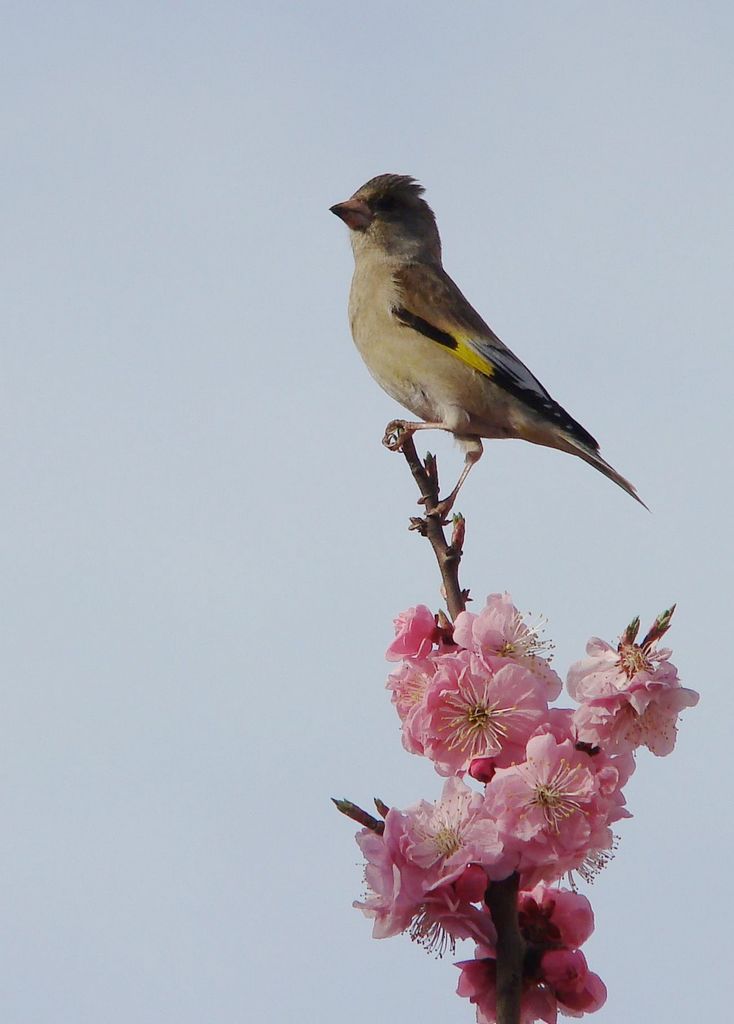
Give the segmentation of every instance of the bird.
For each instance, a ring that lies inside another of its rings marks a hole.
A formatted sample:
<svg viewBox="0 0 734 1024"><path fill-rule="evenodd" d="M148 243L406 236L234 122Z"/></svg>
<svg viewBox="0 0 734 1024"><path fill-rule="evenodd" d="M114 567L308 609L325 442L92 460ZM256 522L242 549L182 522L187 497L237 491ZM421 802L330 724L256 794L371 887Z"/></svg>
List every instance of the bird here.
<svg viewBox="0 0 734 1024"><path fill-rule="evenodd" d="M411 175L384 173L370 179L348 199L329 208L348 228L355 264L348 305L351 332L357 348L373 378L394 399L418 418L418 422L395 420L388 425L384 441L396 451L418 430L440 429L451 433L465 452L464 466L455 488L431 511L443 517L449 514L470 471L483 454L482 439L517 438L578 456L609 478L646 508L633 485L604 460L594 437L567 412L485 322L443 268L441 243L434 213L423 197L425 188Z"/></svg>

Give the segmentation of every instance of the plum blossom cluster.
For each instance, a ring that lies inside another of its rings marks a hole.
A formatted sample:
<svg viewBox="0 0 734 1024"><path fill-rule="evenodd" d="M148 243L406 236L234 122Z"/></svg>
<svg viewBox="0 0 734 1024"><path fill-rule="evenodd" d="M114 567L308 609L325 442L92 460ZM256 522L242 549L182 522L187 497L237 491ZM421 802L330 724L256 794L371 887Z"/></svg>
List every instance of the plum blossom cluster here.
<svg viewBox="0 0 734 1024"><path fill-rule="evenodd" d="M453 627L442 625L425 605L409 609L395 619L395 639L387 651L387 660L400 662L387 684L402 724L402 740L407 750L430 757L440 775L469 773L475 758L490 758L497 768L519 763L525 744L540 726L561 721L548 704L559 696L563 685L546 655L550 645L543 641L539 629L528 625L507 594L490 595L481 613L461 612ZM572 665L567 675L566 690L578 705L567 731L568 738L611 755L631 753L643 745L661 757L674 748L679 711L696 704L699 694L682 686L669 649L658 645L670 625L674 607L659 615L642 641L636 642L641 622L635 618L615 646L593 637L587 645L587 658Z"/></svg>
<svg viewBox="0 0 734 1024"><path fill-rule="evenodd" d="M632 622L615 646L595 638L587 646L587 658L571 666L565 685L577 708L550 707L562 691L562 681L550 665L550 648L537 628L526 621L506 594L494 594L479 613L461 612L454 623L422 606L409 609L395 619L395 638L386 652L388 660L398 663L387 682L400 722L406 750L428 757L446 781L439 802L422 801L405 810L378 806L384 820L355 816L367 825L356 837L366 861L364 899L354 904L373 920L373 936L381 938L404 932L439 955L465 938L476 943L474 959L461 962L458 992L475 1004L478 1024L496 1021L496 931L489 907L491 886L516 874L519 886L519 920L524 946L521 1020L555 1023L558 1011L576 1017L600 1008L607 996L602 981L589 970L580 947L593 930L593 914L586 898L556 885L564 875L591 879L610 857L616 841L611 826L628 815L623 789L635 768L635 752L643 745L659 757L673 750L680 710L696 705L698 694L682 687L669 650L659 645L669 627L673 608L661 615L638 644L639 620Z"/></svg>
<svg viewBox="0 0 734 1024"><path fill-rule="evenodd" d="M539 1020L555 1024L559 1010L566 1016L579 1016L599 1009L606 1000L606 989L599 976L589 970L585 957L579 948L592 933L594 926L593 912L587 898L575 892L553 888L540 884L531 891L519 893L518 905L520 930L526 947L523 984L520 1007L520 1022L526 1024ZM479 944L476 948L474 959L457 963L461 973L457 991L476 1005L478 1024L489 1024L496 1020L496 953L492 946Z"/></svg>
<svg viewBox="0 0 734 1024"><path fill-rule="evenodd" d="M495 929L488 912L482 905L489 881L488 865L495 865L502 856L502 846L498 826L484 811L483 796L456 777L445 782L441 799L434 804L423 801L403 811L393 808L386 812L383 830L363 829L356 837L366 861L365 879L368 892L364 900L354 904L373 920L373 937L384 938L405 931L430 950L441 953L457 939L470 938L489 944L495 941Z"/></svg>
<svg viewBox="0 0 734 1024"><path fill-rule="evenodd" d="M458 615L452 632L446 627L438 626L432 613L425 605L410 609L395 620L396 638L387 650L387 659L401 661L400 667L388 677L388 686L402 723L403 743L408 751L429 757L441 775L464 774L476 757L491 757L499 768L520 761L528 739L548 716L548 702L560 695L562 682L550 666L538 631L527 626L507 595L493 595L480 615L463 612Z"/></svg>
<svg viewBox="0 0 734 1024"><path fill-rule="evenodd" d="M525 960L520 1008L520 1023L527 1024L539 1020L555 1024L559 1012L570 1017L579 1017L602 1007L606 999L606 989L600 977L589 970L586 957L578 947L587 940L594 930L594 914L588 899L574 892L538 885L529 892L520 892L518 900L518 914L520 930L525 943ZM458 992L468 998L477 1007L477 1024L488 1024L496 1020L496 955L492 946L478 944L472 961L464 961L456 966L462 971Z"/></svg>
<svg viewBox="0 0 734 1024"><path fill-rule="evenodd" d="M469 939L475 943L474 959L457 963L461 973L457 991L475 1004L478 1024L493 1024L496 1020L496 930L485 899L493 878L508 876L511 864L503 848L500 828L488 814L483 796L456 777L446 780L441 798L435 805L423 801L404 811L388 809L382 828L364 828L356 838L366 860L367 896L354 904L373 920L373 937L382 938L405 932L438 955L455 947L456 940ZM521 1024L539 1020L555 1024L558 1011L575 1016L598 1009L606 1000L606 990L598 976L590 971L580 947L593 931L593 915L588 900L580 894L541 883L518 893L519 925L525 945L521 1009Z"/></svg>

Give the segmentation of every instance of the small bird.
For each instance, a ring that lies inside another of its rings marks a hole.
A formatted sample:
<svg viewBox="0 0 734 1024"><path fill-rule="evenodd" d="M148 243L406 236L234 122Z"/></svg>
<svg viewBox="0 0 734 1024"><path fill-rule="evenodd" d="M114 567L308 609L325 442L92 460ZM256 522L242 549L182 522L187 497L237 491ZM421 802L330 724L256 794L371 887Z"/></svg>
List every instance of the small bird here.
<svg viewBox="0 0 734 1024"><path fill-rule="evenodd" d="M465 452L465 464L455 488L438 505L433 514L448 515L470 470L483 454L482 438L517 438L574 454L589 463L644 505L632 485L601 457L597 441L557 403L535 377L489 327L443 269L440 238L433 212L422 196L425 190L411 175L381 174L360 187L350 198L329 208L348 226L355 262L349 300L349 317L353 339L372 376L388 394L422 421L397 420L388 425L384 442L395 451L417 430L434 428L451 432Z"/></svg>

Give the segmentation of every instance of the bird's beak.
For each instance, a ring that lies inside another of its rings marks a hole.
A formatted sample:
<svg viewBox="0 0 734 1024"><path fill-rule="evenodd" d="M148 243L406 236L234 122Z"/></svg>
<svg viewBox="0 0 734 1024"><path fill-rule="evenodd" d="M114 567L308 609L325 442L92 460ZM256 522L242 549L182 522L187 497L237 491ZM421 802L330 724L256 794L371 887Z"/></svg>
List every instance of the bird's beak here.
<svg viewBox="0 0 734 1024"><path fill-rule="evenodd" d="M352 198L344 202L335 205L330 208L330 211L343 220L346 225L352 230L364 231L372 223L373 215L368 205L364 201Z"/></svg>

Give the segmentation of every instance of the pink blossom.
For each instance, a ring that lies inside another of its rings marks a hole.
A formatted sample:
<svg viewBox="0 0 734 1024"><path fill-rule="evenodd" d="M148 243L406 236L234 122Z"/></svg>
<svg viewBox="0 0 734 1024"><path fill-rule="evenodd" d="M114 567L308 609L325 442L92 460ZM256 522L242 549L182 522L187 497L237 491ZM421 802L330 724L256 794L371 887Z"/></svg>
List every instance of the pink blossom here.
<svg viewBox="0 0 734 1024"><path fill-rule="evenodd" d="M541 975L545 983L553 992L562 1011L573 1016L580 1016L584 1013L597 1011L605 1002L607 994L606 988L600 978L589 970L584 954L579 950L550 950L543 954L540 967Z"/></svg>
<svg viewBox="0 0 734 1024"><path fill-rule="evenodd" d="M560 679L550 666L550 655L544 656L553 645L542 640L539 627L529 626L513 603L509 594L490 594L484 608L478 614L464 611L457 616L454 626L454 642L490 663L500 660L516 662L537 674L545 683L547 700L554 700L560 693L563 686Z"/></svg>
<svg viewBox="0 0 734 1024"><path fill-rule="evenodd" d="M502 857L503 849L495 822L484 814L484 801L482 795L471 789L457 778L449 778L444 785L441 800L434 804L422 801L405 813L406 825L400 841L400 850L411 863L422 866L427 872L434 868L437 875L428 888L455 880L471 862L483 865L494 864Z"/></svg>
<svg viewBox="0 0 734 1024"><path fill-rule="evenodd" d="M579 741L600 747L611 753L631 751L643 745L657 756L665 756L673 751L676 739L678 715L683 709L697 705L699 696L695 691L679 686L676 679L672 684L649 681L639 676L636 681L618 694L586 701L575 712L574 721Z"/></svg>
<svg viewBox="0 0 734 1024"><path fill-rule="evenodd" d="M356 835L357 841L366 859L365 877L368 893L365 899L353 904L374 920L373 937L382 938L410 929L413 937L439 952L454 939L469 937L485 942L494 942L494 929L487 911L472 905L482 899L487 883L484 863L497 863L503 852L496 825L483 814L483 797L455 778L446 781L441 800L434 804L422 801L405 811L391 809L387 814L382 836L366 828Z"/></svg>
<svg viewBox="0 0 734 1024"><path fill-rule="evenodd" d="M365 915L374 919L373 938L382 938L398 934L408 928L422 903L424 891L424 875L420 870L412 870L410 865L401 857L397 848L396 835L402 824L400 813L391 810L386 817L384 834L380 835L369 829L362 829L355 837L366 861L365 872L366 898L362 901L355 901L354 906L362 910Z"/></svg>
<svg viewBox="0 0 734 1024"><path fill-rule="evenodd" d="M494 948L496 943L496 930L487 906L475 907L462 891L462 878L474 870L482 871L484 891L488 883L486 875L476 864L466 868L456 882L443 884L429 891L410 925L410 937L430 951L441 957L448 947L453 951L455 940L470 939Z"/></svg>
<svg viewBox="0 0 734 1024"><path fill-rule="evenodd" d="M566 687L571 697L578 702L616 694L641 673L654 680L664 682L677 675L676 668L668 662L673 651L652 645L646 649L637 644L621 641L616 648L596 637L587 642L586 651L589 657L573 664L568 671Z"/></svg>
<svg viewBox="0 0 734 1024"><path fill-rule="evenodd" d="M640 645L634 642L639 620L635 620L615 648L595 637L587 645L588 658L570 666L567 687L570 695L581 704L574 714L574 724L579 742L600 747L610 753L624 753L644 745L659 757L669 754L675 746L678 714L686 707L695 706L699 698L695 691L681 687L676 668L670 661L671 650L657 647L657 640L668 629L672 610L661 615Z"/></svg>
<svg viewBox="0 0 734 1024"><path fill-rule="evenodd" d="M457 987L457 994L470 1000L477 1008L477 1024L489 1024L496 1021L497 1010L496 1005L496 962L494 950L477 945L474 960L462 961L456 964L461 973ZM526 1024L526 1018L521 1018L521 1024Z"/></svg>
<svg viewBox="0 0 734 1024"><path fill-rule="evenodd" d="M460 962L456 965L461 971L456 994L468 998L475 1007L477 1024L495 1024L497 1019L496 960L492 950L479 944L475 952L475 959ZM520 1024L532 1024L539 1019L549 1024L556 1024L557 1016L556 1004L551 994L535 986L524 985L521 998Z"/></svg>
<svg viewBox="0 0 734 1024"><path fill-rule="evenodd" d="M521 1023L526 1024L539 1020L555 1024L559 1011L572 1017L601 1008L606 998L606 989L598 976L589 971L585 958L578 948L593 931L593 914L586 898L570 891L540 885L530 892L519 892L518 917L520 930L526 945L521 997ZM475 959L458 963L461 973L457 991L476 1005L478 1024L494 1024L497 1015L496 998L496 954L492 945L480 943L475 950Z"/></svg>
<svg viewBox="0 0 734 1024"><path fill-rule="evenodd" d="M399 667L389 674L386 686L392 693L392 701L402 722L407 718L424 699L426 691L437 670L437 663L435 657L403 661Z"/></svg>
<svg viewBox="0 0 734 1024"><path fill-rule="evenodd" d="M536 675L519 664L508 662L493 668L465 650L436 659L438 668L425 692L424 709L420 713L421 738L425 754L433 760L439 774L448 775L466 772L472 760L481 757L492 757L496 766L505 766L524 759L526 741L547 715L546 688Z"/></svg>
<svg viewBox="0 0 734 1024"><path fill-rule="evenodd" d="M410 753L424 754L424 746L422 734L424 704L426 692L436 673L438 663L435 657L406 660L388 677L387 686L392 692L392 700L403 725L402 734L403 744Z"/></svg>
<svg viewBox="0 0 734 1024"><path fill-rule="evenodd" d="M547 949L560 948L574 949L582 945L594 931L594 915L588 899L579 893L542 884L529 891L521 891L518 900L518 909L520 928L525 939L535 947Z"/></svg>
<svg viewBox="0 0 734 1024"><path fill-rule="evenodd" d="M394 621L395 633L395 639L387 649L386 658L390 661L398 661L404 658L424 658L431 653L436 632L436 621L433 613L426 605L418 605L400 613Z"/></svg>
<svg viewBox="0 0 734 1024"><path fill-rule="evenodd" d="M480 945L476 948L475 959L461 962L456 965L462 971L457 988L457 994L468 998L476 1007L476 1024L497 1024L496 960L487 948ZM523 984L520 1007L520 1024L534 1024L539 1020L551 1024L557 1024L558 1008L575 1016L580 1015L579 1011L563 1002L550 983L546 983L542 975L537 979L526 978ZM584 981L588 981L590 990L597 994L596 981L603 988L602 981L588 971ZM594 1006L591 999L587 998L588 1005L583 1009L591 1012L603 1004L603 998ZM562 991L571 998L577 997L575 992L571 994L568 988Z"/></svg>
<svg viewBox="0 0 734 1024"><path fill-rule="evenodd" d="M525 762L498 770L485 790L486 813L497 821L508 855L513 851L516 858L514 867L521 872L521 883L525 889L539 880L550 881L573 869L583 871L604 852L611 848L613 839L609 825L627 815L621 788L628 775L626 762L618 765L603 755L592 756L585 751L576 749L570 740L558 742L551 733L534 736L528 743ZM500 877L489 868L490 877Z"/></svg>

